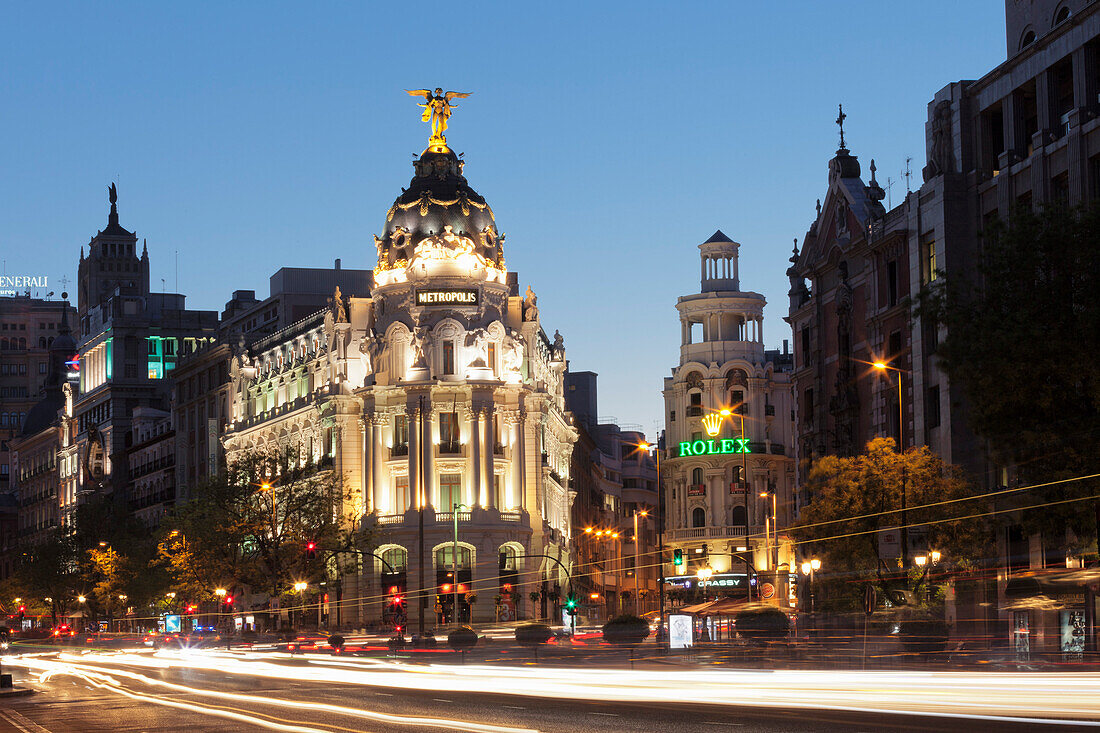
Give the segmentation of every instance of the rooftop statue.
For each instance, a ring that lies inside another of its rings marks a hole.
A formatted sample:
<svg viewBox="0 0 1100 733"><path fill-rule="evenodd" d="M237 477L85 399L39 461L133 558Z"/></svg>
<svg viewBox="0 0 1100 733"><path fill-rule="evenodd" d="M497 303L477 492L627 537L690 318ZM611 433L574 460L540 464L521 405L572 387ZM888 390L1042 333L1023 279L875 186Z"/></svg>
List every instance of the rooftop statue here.
<svg viewBox="0 0 1100 733"><path fill-rule="evenodd" d="M427 89L413 90L405 90L410 96L423 97L427 102L417 105L423 108L422 121L431 123L431 136L429 142L429 148L438 146L446 148L446 139L444 134L448 126L448 120L451 114L451 110L458 105L451 104L453 99L469 97L471 93L466 93L451 91L444 93L441 88L436 88L434 92Z"/></svg>

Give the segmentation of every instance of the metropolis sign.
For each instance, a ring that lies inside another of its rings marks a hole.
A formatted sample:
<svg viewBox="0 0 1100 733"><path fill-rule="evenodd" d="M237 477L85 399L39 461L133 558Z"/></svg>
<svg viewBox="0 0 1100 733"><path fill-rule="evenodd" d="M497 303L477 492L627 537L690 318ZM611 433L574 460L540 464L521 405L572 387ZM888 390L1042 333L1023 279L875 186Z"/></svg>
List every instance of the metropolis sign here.
<svg viewBox="0 0 1100 733"><path fill-rule="evenodd" d="M453 289L417 289L416 294L416 305L421 306L454 305L473 306L479 305L479 291L475 288L457 288Z"/></svg>
<svg viewBox="0 0 1100 733"><path fill-rule="evenodd" d="M679 457L725 454L750 453L749 438L733 438L732 439L708 440L698 440L679 443Z"/></svg>

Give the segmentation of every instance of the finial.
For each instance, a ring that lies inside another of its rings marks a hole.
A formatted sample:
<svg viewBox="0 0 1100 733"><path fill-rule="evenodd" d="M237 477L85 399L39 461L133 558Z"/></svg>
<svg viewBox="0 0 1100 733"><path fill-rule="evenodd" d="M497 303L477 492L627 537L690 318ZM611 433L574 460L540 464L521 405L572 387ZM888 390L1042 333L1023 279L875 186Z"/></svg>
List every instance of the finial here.
<svg viewBox="0 0 1100 733"><path fill-rule="evenodd" d="M873 157L870 162L870 167L871 175L870 184L878 186L876 179L875 180L876 166Z"/></svg>
<svg viewBox="0 0 1100 733"><path fill-rule="evenodd" d="M817 217L820 218L821 214L821 202L820 198L816 200L816 205Z"/></svg>
<svg viewBox="0 0 1100 733"><path fill-rule="evenodd" d="M796 264L799 258L798 241L797 237L793 239L794 244L792 257L788 260L793 264Z"/></svg>
<svg viewBox="0 0 1100 733"><path fill-rule="evenodd" d="M431 126L431 134L426 152L450 152L444 134L448 126L448 120L457 105L452 103L452 99L469 97L472 93L466 93L451 91L444 93L442 88L435 88L434 91L426 89L412 90L404 90L411 96L425 98L425 103L417 105L424 109L421 118L423 122L429 122Z"/></svg>
<svg viewBox="0 0 1100 733"><path fill-rule="evenodd" d="M842 104L838 104L839 112L836 122L840 131L840 142L839 149L846 149L844 137L843 124L847 116L843 111Z"/></svg>
<svg viewBox="0 0 1100 733"><path fill-rule="evenodd" d="M143 248L142 257L143 259L147 257L147 241L144 237L143 240Z"/></svg>

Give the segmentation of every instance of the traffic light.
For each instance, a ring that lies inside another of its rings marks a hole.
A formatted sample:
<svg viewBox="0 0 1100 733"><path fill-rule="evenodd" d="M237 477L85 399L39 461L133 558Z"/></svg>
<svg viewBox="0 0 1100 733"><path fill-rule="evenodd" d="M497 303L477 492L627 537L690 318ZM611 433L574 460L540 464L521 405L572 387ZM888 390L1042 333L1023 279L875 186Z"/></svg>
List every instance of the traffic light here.
<svg viewBox="0 0 1100 733"><path fill-rule="evenodd" d="M684 565L683 549L675 549L673 558L674 566L679 567Z"/></svg>
<svg viewBox="0 0 1100 733"><path fill-rule="evenodd" d="M317 546L315 542L309 541L306 545L306 558L313 561L316 557L316 552Z"/></svg>
<svg viewBox="0 0 1100 733"><path fill-rule="evenodd" d="M567 612L571 615L576 615L577 611L577 599L574 593L570 592L567 597L566 602L566 606Z"/></svg>

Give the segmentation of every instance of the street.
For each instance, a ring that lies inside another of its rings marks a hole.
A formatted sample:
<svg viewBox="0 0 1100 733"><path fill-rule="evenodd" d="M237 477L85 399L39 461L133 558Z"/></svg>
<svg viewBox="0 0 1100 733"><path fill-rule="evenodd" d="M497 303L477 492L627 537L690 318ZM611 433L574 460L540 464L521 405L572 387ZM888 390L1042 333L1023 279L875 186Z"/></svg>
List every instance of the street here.
<svg viewBox="0 0 1100 733"><path fill-rule="evenodd" d="M530 731L695 731L728 728L744 731L1033 730L1040 719L1066 715L1093 721L1100 719L1100 676L1089 674L942 673L786 671L672 668L649 664L643 669L543 667L532 663L500 665L417 664L406 660L242 652L136 652L48 653L5 659L5 669L15 673L17 686L33 687L35 695L0 700L0 730L21 732L176 731L274 730L313 733L318 731L463 730L503 733ZM1094 724L1080 722L1050 727L1068 731Z"/></svg>

